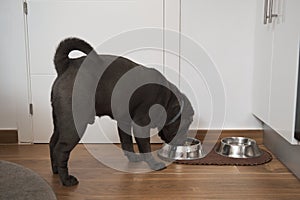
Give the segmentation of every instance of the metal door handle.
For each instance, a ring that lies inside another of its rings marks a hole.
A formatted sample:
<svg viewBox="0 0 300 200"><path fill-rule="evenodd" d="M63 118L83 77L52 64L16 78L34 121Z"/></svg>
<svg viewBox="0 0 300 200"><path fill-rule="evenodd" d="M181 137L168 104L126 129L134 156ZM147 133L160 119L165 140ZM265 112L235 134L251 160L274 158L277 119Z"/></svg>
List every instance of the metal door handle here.
<svg viewBox="0 0 300 200"><path fill-rule="evenodd" d="M274 4L273 0L270 0L269 5L268 21L268 23L272 23L273 16L274 17L278 17L278 15L277 14L273 14L273 2Z"/></svg>
<svg viewBox="0 0 300 200"><path fill-rule="evenodd" d="M268 6L269 2L268 4L269 0L265 0L264 3L264 13L263 24L267 24L268 22Z"/></svg>
<svg viewBox="0 0 300 200"><path fill-rule="evenodd" d="M263 23L265 24L272 23L273 19L273 17L278 17L278 15L277 14L273 14L273 10L274 0L265 0L264 3L264 14Z"/></svg>

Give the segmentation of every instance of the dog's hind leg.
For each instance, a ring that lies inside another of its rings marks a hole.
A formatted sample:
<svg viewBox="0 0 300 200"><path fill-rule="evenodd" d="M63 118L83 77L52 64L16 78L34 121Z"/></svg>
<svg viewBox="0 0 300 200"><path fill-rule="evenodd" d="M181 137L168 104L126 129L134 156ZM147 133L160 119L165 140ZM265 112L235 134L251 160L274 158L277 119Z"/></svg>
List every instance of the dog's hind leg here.
<svg viewBox="0 0 300 200"><path fill-rule="evenodd" d="M50 150L50 154L51 164L53 174L57 174L58 172L57 166L57 162L54 154L54 149L57 143L59 136L59 134L56 123L57 123L56 118L54 111L52 113L53 118L54 130L54 131L51 137L49 145Z"/></svg>
<svg viewBox="0 0 300 200"><path fill-rule="evenodd" d="M57 166L57 162L54 154L54 149L57 143L59 137L59 133L56 129L55 127L54 130L54 131L51 137L49 145L50 149L50 153L51 165L53 174L57 174L58 172Z"/></svg>
<svg viewBox="0 0 300 200"><path fill-rule="evenodd" d="M70 175L69 176L68 166L68 162L70 154L72 150L77 144L81 138L77 135L76 131L71 131L65 128L66 129L59 129L64 133L59 135L59 139L54 149L54 154L56 159L57 169L59 175L62 182L64 186L70 186L78 184L77 180L74 176Z"/></svg>
<svg viewBox="0 0 300 200"><path fill-rule="evenodd" d="M68 186L70 186L78 184L78 180L73 176L69 174L68 167L68 162L70 154L70 153L73 149L78 143L87 125L87 123L82 123L81 126L83 127L75 127L75 125L72 117L72 113L65 110L63 111L65 112L61 112L57 120L58 120L58 127L59 137L54 149L53 154L54 152L54 157L56 158L57 170L63 185ZM69 113L69 115L66 114ZM80 133L77 132L80 131Z"/></svg>
<svg viewBox="0 0 300 200"><path fill-rule="evenodd" d="M122 125L122 128L120 128L120 124L118 122L118 131L121 144L121 146L124 152L125 156L127 156L128 160L131 162L139 162L143 160L142 157L134 152L132 135L131 132L131 126L129 125Z"/></svg>
<svg viewBox="0 0 300 200"><path fill-rule="evenodd" d="M141 127L137 126L133 126L133 130L135 137L135 139L138 145L139 151L143 158L143 162L144 160L149 166L152 170L161 170L167 167L165 165L163 162L159 162L155 160L151 153L150 134L150 128Z"/></svg>

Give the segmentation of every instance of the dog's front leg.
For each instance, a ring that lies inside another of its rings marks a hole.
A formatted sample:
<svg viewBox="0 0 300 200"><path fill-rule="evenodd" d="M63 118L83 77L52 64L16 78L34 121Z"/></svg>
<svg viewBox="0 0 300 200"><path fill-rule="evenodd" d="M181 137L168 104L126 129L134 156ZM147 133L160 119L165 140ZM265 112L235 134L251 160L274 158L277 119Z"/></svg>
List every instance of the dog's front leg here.
<svg viewBox="0 0 300 200"><path fill-rule="evenodd" d="M131 125L123 124L118 123L118 131L121 144L122 149L123 149L125 156L127 156L128 160L131 162L139 162L143 160L140 154L136 154L134 151L133 145L133 141L131 131Z"/></svg>
<svg viewBox="0 0 300 200"><path fill-rule="evenodd" d="M167 167L165 165L163 162L159 162L155 160L151 153L150 134L150 128L146 127L141 127L134 125L133 128L133 132L135 136L135 139L138 145L139 151L143 159L149 166L152 170L161 170Z"/></svg>

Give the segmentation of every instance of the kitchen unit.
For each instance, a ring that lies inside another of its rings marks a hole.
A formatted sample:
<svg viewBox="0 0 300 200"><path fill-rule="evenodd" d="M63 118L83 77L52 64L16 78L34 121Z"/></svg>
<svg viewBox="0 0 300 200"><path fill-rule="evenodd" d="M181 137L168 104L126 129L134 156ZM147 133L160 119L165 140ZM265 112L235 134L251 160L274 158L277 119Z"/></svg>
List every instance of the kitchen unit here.
<svg viewBox="0 0 300 200"><path fill-rule="evenodd" d="M101 54L111 54L122 55L149 67L154 67L162 72L170 81L176 85L190 98L195 110L194 122L190 129L257 129L261 127L259 122L251 114L251 83L253 55L255 2L251 0L244 1L234 0L221 1L217 0L159 0L149 1L145 0L91 1L68 0L58 1L27 0L24 6L25 10L27 47L28 87L29 107L27 103L22 105L30 108L30 116L24 114L32 126L30 131L19 131L28 135L26 142L43 143L48 142L53 128L51 116L50 93L52 83L56 76L52 60L56 45L66 37L75 36L85 39ZM84 142L98 143L119 142L115 122L106 117L96 119L96 123L88 127L83 139ZM143 30L148 28L155 28L161 30L161 34L157 36L151 35L141 35L135 38L120 41L119 45L111 46L105 49L103 44L115 41L133 30ZM211 69L205 61L196 66L191 66L184 57L197 57L199 52L185 42L190 41L203 52L204 58L214 64ZM159 51L146 48L139 50L121 51L132 46L130 44L143 39L147 42L155 44ZM220 93L209 90L217 84L221 85ZM216 94L222 93L222 98L216 98ZM218 117L219 123L211 122ZM219 101L220 106L216 107L215 101Z"/></svg>
<svg viewBox="0 0 300 200"><path fill-rule="evenodd" d="M255 59L253 79L253 114L261 120L264 124L265 134L264 141L265 145L273 151L298 177L300 173L300 161L298 156L300 151L299 142L299 133L295 130L299 129L299 103L297 104L300 100L298 91L299 57L300 13L299 11L300 5L300 1L294 0L264 0L266 1L257 0L257 13L255 35Z"/></svg>

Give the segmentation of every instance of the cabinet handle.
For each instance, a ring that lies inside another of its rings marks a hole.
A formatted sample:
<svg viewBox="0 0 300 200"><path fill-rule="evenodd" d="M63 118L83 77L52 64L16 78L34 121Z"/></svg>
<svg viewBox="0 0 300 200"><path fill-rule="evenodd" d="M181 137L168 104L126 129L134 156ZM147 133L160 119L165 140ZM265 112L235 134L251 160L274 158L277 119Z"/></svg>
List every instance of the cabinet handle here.
<svg viewBox="0 0 300 200"><path fill-rule="evenodd" d="M278 17L278 15L277 14L273 14L273 0L270 0L269 7L269 16L267 16L268 20L268 23L272 23L273 16L274 17Z"/></svg>
<svg viewBox="0 0 300 200"><path fill-rule="evenodd" d="M265 0L264 3L264 13L263 24L267 24L268 20L268 1L270 0Z"/></svg>

